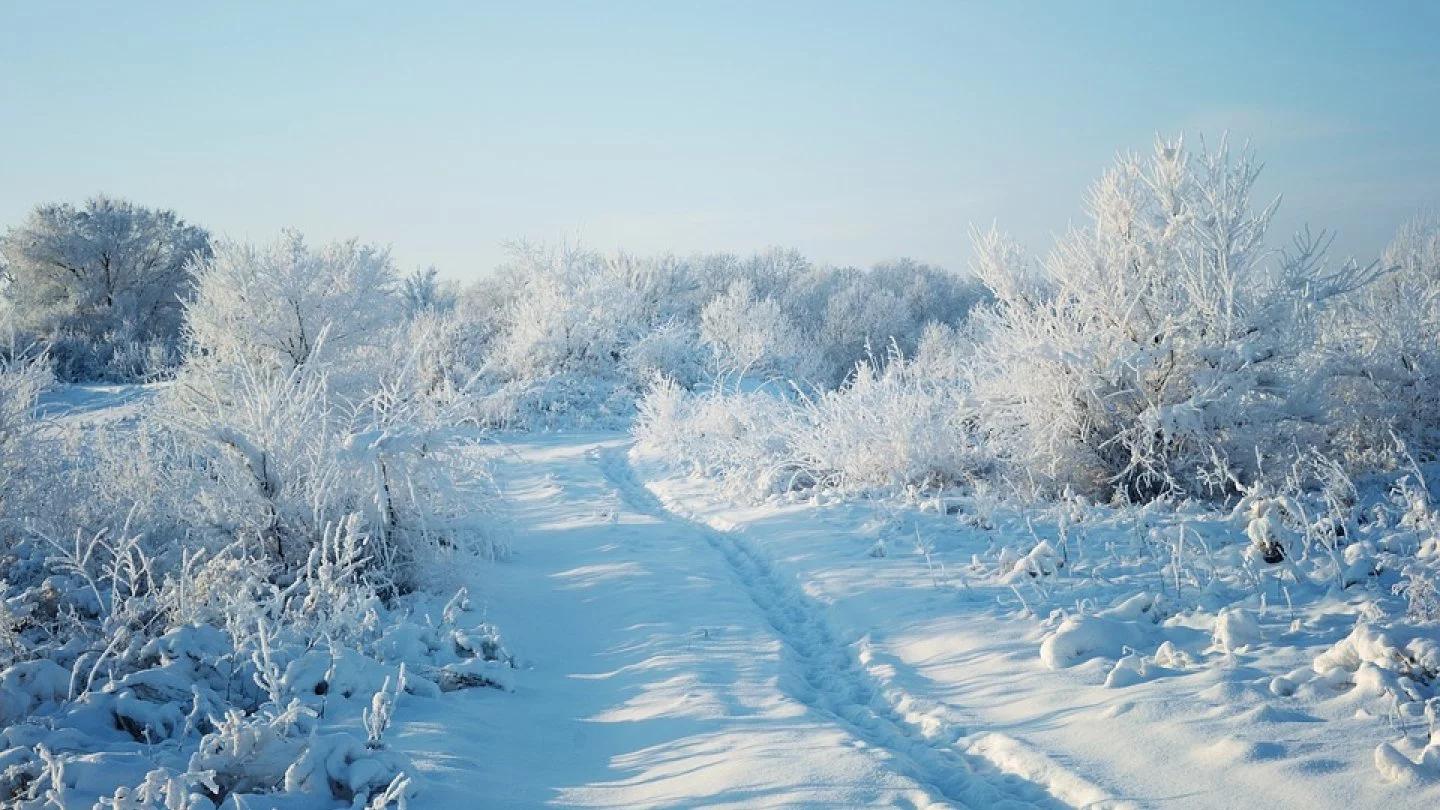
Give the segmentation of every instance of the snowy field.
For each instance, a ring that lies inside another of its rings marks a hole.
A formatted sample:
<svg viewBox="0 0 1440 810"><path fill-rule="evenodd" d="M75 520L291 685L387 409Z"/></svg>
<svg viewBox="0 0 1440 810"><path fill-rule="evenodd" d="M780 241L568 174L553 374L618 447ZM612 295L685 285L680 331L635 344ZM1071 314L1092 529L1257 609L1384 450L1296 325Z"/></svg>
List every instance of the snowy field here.
<svg viewBox="0 0 1440 810"><path fill-rule="evenodd" d="M1374 751L1400 734L1393 696L1356 678L1354 665L1339 677L1316 659L1340 649L1363 611L1363 600L1335 600L1301 614L1243 597L1217 610L1181 610L1161 621L1146 610L1185 596L1163 590L1135 599L1147 575L1112 549L1131 528L1100 525L1078 541L1074 564L1040 579L1007 575L1020 563L997 549L1029 546L1036 521L999 513L985 529L958 519L971 504L774 500L739 506L703 479L675 475L661 460L635 452L627 434L499 435L479 451L493 458L510 552L505 562L476 561L452 572L443 587L475 593L466 613L504 630L513 666L492 670L499 688L402 693L386 743L413 762L416 807L471 807L482 784L487 807L789 806L882 807L1421 807L1440 800L1440 790L1376 778ZM115 783L190 756L185 747L133 743L115 730L47 734L18 725L3 733L12 745L27 736L88 755L68 762L63 807L88 807ZM83 386L57 390L42 401L40 411L58 420L112 426L134 416L155 390L129 386ZM360 669L352 700L335 700L320 729L363 733L360 709L385 675ZM236 806L328 807L302 794L282 799L254 796ZM1078 624L1059 613L1091 617Z"/></svg>
<svg viewBox="0 0 1440 810"><path fill-rule="evenodd" d="M648 257L519 244L501 270L462 288L425 269L402 275L385 249L353 240L316 244L292 230L265 244L215 238L174 215L109 198L40 207L0 239L0 589L0 806L132 810L533 807L1367 808L1440 806L1440 218L1416 218L1374 262L1332 261L1327 236L1304 231L1279 251L1266 241L1275 208L1250 202L1259 164L1248 151L1160 140L1148 156L1123 155L1087 197L1086 219L1037 260L996 229L975 232L971 273L900 260L862 269L812 263L795 251Z"/></svg>
<svg viewBox="0 0 1440 810"><path fill-rule="evenodd" d="M992 558L1006 534L963 528L929 510L892 504L769 504L741 508L716 497L704 481L673 477L652 462L633 460L625 437L581 435L505 441L504 488L515 503L514 557L478 589L495 595L493 612L524 664L511 695L486 694L465 721L508 744L453 761L446 721L425 715L398 728L440 794L461 801L466 771L506 787L493 796L498 805L602 806L1334 807L1427 806L1440 793L1376 779L1375 747L1398 736L1388 695L1367 692L1311 663L1350 634L1358 611L1335 603L1296 624L1281 607L1263 616L1237 599L1245 629L1217 639L1214 616L1195 610L1161 626L1134 607L1108 611L1095 642L1056 669L1040 652L1058 622L1038 620L1003 578L972 567L972 557ZM1061 574L1049 595L1026 594L1055 603L1127 601L1130 588ZM1131 645L1145 664L1133 674L1115 663ZM1169 658L1157 664L1153 651L1168 642ZM1289 676L1297 687L1276 690L1275 680Z"/></svg>

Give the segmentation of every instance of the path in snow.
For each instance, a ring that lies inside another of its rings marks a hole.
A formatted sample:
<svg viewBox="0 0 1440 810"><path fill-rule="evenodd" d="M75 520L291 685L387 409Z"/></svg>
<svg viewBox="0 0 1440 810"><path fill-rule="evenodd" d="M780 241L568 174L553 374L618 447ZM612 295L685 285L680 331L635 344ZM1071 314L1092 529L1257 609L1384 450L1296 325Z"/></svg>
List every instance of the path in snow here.
<svg viewBox="0 0 1440 810"><path fill-rule="evenodd" d="M1203 648L1210 635L1204 621L1189 648L1197 663L1124 688L1104 686L1112 662L1099 658L1064 670L1050 670L1037 654L1046 630L1041 622L1017 619L1018 598L1001 582L966 581L967 560L1007 538L962 528L946 531L947 518L921 518L879 502L735 504L704 480L675 475L654 459L641 462L636 475L665 510L716 529L719 538L761 559L779 582L800 585L835 637L855 640L859 663L892 706L902 707L921 729L967 728L966 751L1044 785L1073 805L1114 804L1117 795L1143 806L1189 809L1276 807L1334 808L1439 807L1440 784L1418 788L1381 781L1373 765L1374 746L1398 733L1370 713L1381 701L1344 689L1303 698L1276 696L1268 689L1272 676L1309 665L1324 644L1274 621L1269 642L1234 656ZM935 554L931 557L906 541L923 533ZM871 558L878 537L889 539L890 553ZM1128 591L1096 589L1101 604Z"/></svg>
<svg viewBox="0 0 1440 810"><path fill-rule="evenodd" d="M1005 774L954 746L956 731L905 710L872 679L851 646L832 633L821 610L741 540L669 514L630 473L621 439L534 440L517 446L498 465L515 526L512 561L482 570L470 580L524 666L514 693L476 691L463 699L402 706L394 745L412 755L428 777L427 806L741 806L1058 807L1063 804L1033 783Z"/></svg>
<svg viewBox="0 0 1440 810"><path fill-rule="evenodd" d="M891 753L909 774L928 785L950 802L973 807L992 807L1016 800L1051 806L1064 806L1037 786L995 772L991 763L963 755L959 744L965 732L920 708L912 697L877 682L850 646L837 640L819 607L792 582L783 577L739 535L692 523L670 512L635 478L621 449L608 449L603 456L606 474L631 507L700 536L725 558L740 585L763 612L770 626L787 645L801 681L790 683L787 692L810 707L834 718L855 736Z"/></svg>

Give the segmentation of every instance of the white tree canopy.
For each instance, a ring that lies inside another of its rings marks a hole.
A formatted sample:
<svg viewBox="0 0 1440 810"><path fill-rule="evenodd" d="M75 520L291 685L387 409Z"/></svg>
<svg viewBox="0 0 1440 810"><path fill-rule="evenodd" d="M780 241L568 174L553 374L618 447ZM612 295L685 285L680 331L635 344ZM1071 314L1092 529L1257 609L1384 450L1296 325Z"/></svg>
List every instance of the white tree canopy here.
<svg viewBox="0 0 1440 810"><path fill-rule="evenodd" d="M218 244L212 256L196 266L196 298L186 311L190 350L227 360L239 357L272 363L287 372L310 361L321 348L336 363L355 359L357 351L380 345L387 337L386 329L398 322L402 311L396 271L387 251L352 240L311 247L298 232L286 231L277 242L261 247L227 241Z"/></svg>
<svg viewBox="0 0 1440 810"><path fill-rule="evenodd" d="M184 300L190 293L190 262L210 255L210 236L205 230L187 223L172 211L150 209L122 200L99 196L78 207L67 204L39 205L22 225L9 230L0 241L5 271L3 293L16 327L47 343L62 335L82 340L82 345L67 347L71 353L90 351L95 356L66 358L77 375L100 371L107 352L126 342L159 342L171 347L179 336Z"/></svg>

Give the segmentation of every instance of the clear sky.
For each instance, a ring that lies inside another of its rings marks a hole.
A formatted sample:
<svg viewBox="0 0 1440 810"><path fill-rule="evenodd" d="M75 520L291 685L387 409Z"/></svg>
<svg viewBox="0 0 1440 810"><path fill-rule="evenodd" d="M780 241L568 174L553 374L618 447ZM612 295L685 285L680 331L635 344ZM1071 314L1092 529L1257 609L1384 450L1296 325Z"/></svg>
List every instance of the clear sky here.
<svg viewBox="0 0 1440 810"><path fill-rule="evenodd" d="M860 264L903 255L954 267L967 264L969 225L995 222L1038 249L1082 212L1082 193L1120 150L1147 148L1157 132L1248 138L1268 165L1262 190L1285 195L1279 226L1288 231L1305 222L1339 231L1338 250L1363 256L1377 252L1400 221L1440 200L1440 2L1088 2L328 3L0 2L0 224L15 224L33 204L106 193L168 208L229 237L266 239L288 224L318 238L351 236L391 245L402 266L435 263L448 277L474 277L494 267L507 240L573 241L597 248L681 252L792 246L823 262Z"/></svg>

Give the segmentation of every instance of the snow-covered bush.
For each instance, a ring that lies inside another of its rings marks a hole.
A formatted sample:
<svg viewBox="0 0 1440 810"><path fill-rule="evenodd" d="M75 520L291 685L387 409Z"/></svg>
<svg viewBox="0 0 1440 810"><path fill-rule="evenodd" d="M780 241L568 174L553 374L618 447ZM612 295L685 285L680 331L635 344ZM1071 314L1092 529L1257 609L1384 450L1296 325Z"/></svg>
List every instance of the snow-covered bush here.
<svg viewBox="0 0 1440 810"><path fill-rule="evenodd" d="M1234 477L1249 481L1261 472L1256 460L1322 441L1321 365L1313 360L1320 321L1335 297L1362 287L1372 274L1349 264L1334 272L1323 270L1325 240L1302 236L1273 263L1263 241L1275 208L1252 209L1249 197L1260 167L1248 154L1234 155L1223 143L1216 151L1187 152L1180 143L1160 143L1150 158L1124 157L1090 193L1088 226L1066 233L1045 262L1033 267L1005 240L991 232L977 239L977 270L997 299L976 316L979 337L972 350L970 381L986 446L1043 488L1143 500L1166 494L1210 495L1228 490Z"/></svg>
<svg viewBox="0 0 1440 810"><path fill-rule="evenodd" d="M1331 422L1340 443L1355 464L1367 467L1387 463L1386 452L1396 437L1425 460L1433 460L1440 451L1440 345L1434 337L1440 333L1440 215L1414 219L1402 227L1381 258L1385 274L1375 282L1347 297L1325 334L1335 385L1341 390Z"/></svg>
<svg viewBox="0 0 1440 810"><path fill-rule="evenodd" d="M862 362L841 388L812 394L769 390L733 391L721 387L692 393L664 378L655 383L642 401L634 429L641 451L659 455L692 471L730 482L738 495L752 497L799 489L821 488L844 491L948 488L970 482L985 472L986 457L976 443L973 412L955 379L930 375L934 362L907 361L894 348L887 362Z"/></svg>
<svg viewBox="0 0 1440 810"><path fill-rule="evenodd" d="M399 355L410 360L387 372L358 403L333 394L325 366L308 362L279 375L256 359L241 358L221 368L208 365L197 371L184 370L158 416L180 427L192 495L185 520L225 542L237 538L250 543L285 568L300 566L331 525L353 514L362 517L365 531L373 536L372 561L386 569L401 587L410 587L436 555L470 551L493 555L495 549L473 517L484 506L484 472L457 428L463 416L453 410L459 401L442 377L438 381L420 346Z"/></svg>
<svg viewBox="0 0 1440 810"><path fill-rule="evenodd" d="M786 437L799 416L798 407L773 393L762 391L734 391L716 388L691 393L669 379L657 379L640 403L633 430L639 452L663 458L688 473L712 477L725 484L733 495L745 499L761 497L793 487L798 470L791 460Z"/></svg>
<svg viewBox="0 0 1440 810"><path fill-rule="evenodd" d="M492 348L489 366L507 379L541 380L556 375L603 376L619 361L621 349L644 333L636 290L618 282L620 266L598 254L573 249L553 250L526 247L517 250L509 273L514 289L505 305L505 333Z"/></svg>
<svg viewBox="0 0 1440 810"><path fill-rule="evenodd" d="M926 327L935 324L957 326L965 322L971 309L988 298L985 288L973 277L961 276L909 260L882 263L867 271L848 268L816 268L792 279L780 298L789 317L806 331L806 339L820 355L823 381L828 388L839 384L861 361L889 358L888 347L897 346L901 356L914 356Z"/></svg>
<svg viewBox="0 0 1440 810"><path fill-rule="evenodd" d="M227 240L216 245L214 254L193 267L196 283L195 299L186 306L187 364L193 367L208 363L259 363L283 375L313 360L326 366L333 385L364 384L351 378L366 377L366 366L387 343L403 312L394 265L385 251L350 240L312 248L297 231L286 231L277 241L261 247Z"/></svg>
<svg viewBox="0 0 1440 810"><path fill-rule="evenodd" d="M453 282L440 281L438 270L433 265L413 272L400 280L400 294L406 314L411 318L426 312L448 312L454 309L458 301L456 286Z"/></svg>
<svg viewBox="0 0 1440 810"><path fill-rule="evenodd" d="M0 803L39 799L65 777L32 768L52 745L61 763L78 754L104 758L108 751L129 762L163 742L161 751L194 752L161 786L172 796L220 803L230 795L283 791L319 793L328 801L370 801L403 781L407 797L420 787L407 758L372 733L372 740L332 731L329 724L361 721L376 692L385 694L386 717L404 710L404 694L432 698L447 690L508 685L511 663L493 627L478 620L463 591L439 610L414 611L404 600L387 599L392 577L371 562L384 548L359 514L330 525L302 563L285 576L271 558L240 542L209 553L202 547L181 548L178 560L163 548L147 549L137 536L83 536L51 547L43 583L27 590L6 589L2 603L20 616L19 658L0 665L0 759L21 763L14 782L0 785ZM130 788L139 774L117 767L121 785L102 795L132 799L145 791ZM176 764L174 754L137 761Z"/></svg>
<svg viewBox="0 0 1440 810"><path fill-rule="evenodd" d="M632 268L625 256L613 259L574 249L555 250L519 245L498 280L488 279L465 293L457 306L456 324L464 333L463 343L475 351L477 420L483 424L512 428L528 428L578 424L618 425L632 415L633 385L622 362L625 349L651 329L637 288L627 283Z"/></svg>
<svg viewBox="0 0 1440 810"><path fill-rule="evenodd" d="M743 259L733 255L635 257L624 253L608 256L572 248L550 249L520 244L497 276L483 280L458 296L455 323L475 355L483 358L477 384L482 422L508 427L583 425L625 426L633 415L633 403L657 372L691 389L711 382L734 383L746 375L816 388L838 386L860 361L894 343L913 352L927 323L960 324L984 292L977 282L906 260L871 269L815 267L794 251L771 249Z"/></svg>
<svg viewBox="0 0 1440 810"><path fill-rule="evenodd" d="M632 380L645 380L660 376L677 382L687 388L692 388L707 378L707 357L701 345L699 334L693 325L677 320L671 320L660 324L623 350L621 361L621 367Z"/></svg>
<svg viewBox="0 0 1440 810"><path fill-rule="evenodd" d="M700 316L700 338L710 348L717 375L723 379L731 376L743 378L751 374L806 382L813 380L819 369L819 359L801 331L784 313L778 301L769 297L759 298L751 281L742 279L734 282L724 294L706 304Z"/></svg>
<svg viewBox="0 0 1440 810"><path fill-rule="evenodd" d="M182 303L189 294L191 261L205 258L211 249L208 232L184 222L172 211L159 211L103 196L94 198L79 207L61 203L36 207L23 225L10 229L0 241L0 265L5 271L0 290L18 329L47 346L58 374L69 380L100 379L125 380L142 379L173 364L181 323Z"/></svg>
<svg viewBox="0 0 1440 810"><path fill-rule="evenodd" d="M331 524L356 514L373 540L371 559L407 588L435 554L469 548L494 553L471 518L484 500L477 488L485 479L457 428L474 417L467 397L472 364L455 317L432 300L405 319L393 268L386 253L348 241L311 249L297 233L287 232L279 242L264 248L222 242L212 259L197 267L198 296L188 309L188 358L158 415L180 427L194 490L188 519L226 538L251 542L286 569L301 565Z"/></svg>
<svg viewBox="0 0 1440 810"><path fill-rule="evenodd" d="M787 433L793 462L817 485L843 490L875 488L899 491L909 487L936 489L966 484L984 472L985 456L976 442L974 412L963 390L944 378L931 376L929 365L903 359L897 346L880 371L873 362L862 362L841 388L801 399L799 424Z"/></svg>
<svg viewBox="0 0 1440 810"><path fill-rule="evenodd" d="M46 356L19 352L11 356L0 356L0 454L7 456L12 452L11 448L27 438L35 422L34 409L39 396L55 382Z"/></svg>
<svg viewBox="0 0 1440 810"><path fill-rule="evenodd" d="M28 607L7 601L12 595L6 587L12 582L22 585L39 584L38 544L32 533L36 507L55 494L48 485L55 470L55 460L37 434L38 422L35 413L37 399L54 381L49 364L44 356L27 356L23 353L8 357L0 357L0 667L29 657L30 640L24 637L29 624Z"/></svg>

